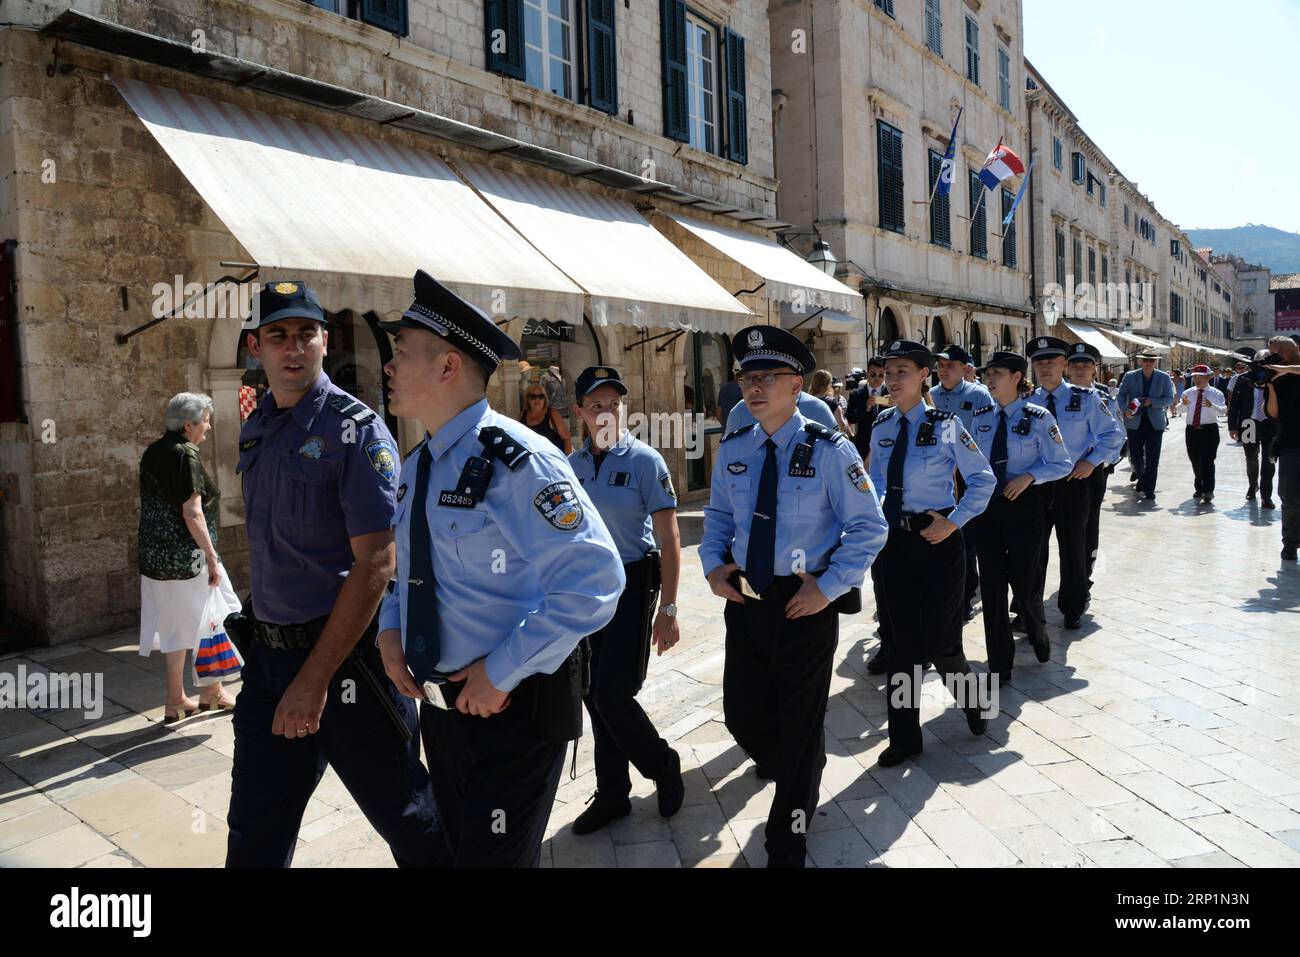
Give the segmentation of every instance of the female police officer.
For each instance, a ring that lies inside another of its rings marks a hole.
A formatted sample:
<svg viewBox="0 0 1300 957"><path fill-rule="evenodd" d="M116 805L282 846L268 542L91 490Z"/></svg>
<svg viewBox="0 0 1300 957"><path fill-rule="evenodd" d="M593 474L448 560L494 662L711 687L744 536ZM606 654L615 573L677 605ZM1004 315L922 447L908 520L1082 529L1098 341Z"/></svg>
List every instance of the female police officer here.
<svg viewBox="0 0 1300 957"><path fill-rule="evenodd" d="M995 352L984 371L984 381L995 403L976 410L972 422L974 438L992 468L996 483L990 505L968 525L978 550L989 673L997 673L1002 683L1009 681L1015 652L1007 604L1008 583L1021 600L1022 617L1039 662L1047 661L1050 655L1041 597L1037 596L1038 552L1045 519L1045 505L1038 486L1064 477L1074 467L1055 420L1045 408L1026 403L1028 360L1014 352Z"/></svg>
<svg viewBox="0 0 1300 957"><path fill-rule="evenodd" d="M887 690L890 744L877 760L882 767L893 766L922 750L919 709L923 661L932 662L964 710L972 733L981 735L988 727L972 683L971 670L962 648L965 559L961 527L987 507L995 482L993 474L975 442L955 414L928 408L922 400L922 388L935 358L921 343L903 340L891 342L885 352L886 384L895 407L879 414L873 427L870 465L872 482L880 492L890 537L871 570L881 603L878 609L884 653L890 669ZM953 471L957 469L967 486L960 504L955 503Z"/></svg>
<svg viewBox="0 0 1300 957"><path fill-rule="evenodd" d="M589 440L569 456L571 466L617 544L627 581L612 622L589 638L592 650L591 686L585 700L594 732L597 791L589 808L574 821L574 834L588 834L630 813L629 761L643 775L656 781L660 815L670 818L680 807L685 796L679 756L659 734L635 698L646 675L651 635L650 624L661 576L664 602L653 622L653 638L660 655L679 641L675 602L680 568L680 540L675 512L676 500L667 465L659 452L624 430L622 416L622 398L628 391L616 368L600 366L585 369L575 381L580 416ZM656 538L662 545L662 577L660 573L660 553L654 550Z"/></svg>

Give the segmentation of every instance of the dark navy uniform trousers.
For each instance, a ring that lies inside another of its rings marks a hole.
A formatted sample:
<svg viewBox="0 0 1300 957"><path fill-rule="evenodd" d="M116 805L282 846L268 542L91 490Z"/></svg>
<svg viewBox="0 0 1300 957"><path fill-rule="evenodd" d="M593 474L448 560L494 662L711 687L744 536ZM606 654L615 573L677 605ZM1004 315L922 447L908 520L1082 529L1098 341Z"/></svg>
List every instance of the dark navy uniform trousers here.
<svg viewBox="0 0 1300 957"><path fill-rule="evenodd" d="M420 762L415 703L399 694L386 676L369 634L360 640L367 664L412 732L410 742L403 742L393 721L357 669L355 658L343 662L331 681L319 731L311 736L289 739L271 732L274 715L281 697L310 653L305 650L275 650L256 640L249 648L234 712L235 750L228 817L227 867L288 867L291 863L304 810L327 765L332 766L372 826L389 845L398 866L438 866L446 863L448 850L435 807L428 774Z"/></svg>
<svg viewBox="0 0 1300 957"><path fill-rule="evenodd" d="M1053 528L1057 540L1060 562L1060 581L1057 604L1060 611L1067 619L1082 616L1089 598L1092 582L1089 575L1087 528L1096 484L1090 479L1061 479L1041 486L1047 505L1045 525L1039 552L1040 563L1037 596L1041 602L1045 593L1050 544Z"/></svg>
<svg viewBox="0 0 1300 957"><path fill-rule="evenodd" d="M1032 640L1041 638L1045 632L1043 604L1038 594L1039 562L1039 544L1044 534L1045 510L1040 486L1030 485L1013 501L1000 494L995 495L986 510L967 524L963 530L976 541L981 571L982 610L989 672L998 673L1012 669L1015 655L1014 639L1009 618L1007 591L1009 586L1016 597L1024 625Z"/></svg>

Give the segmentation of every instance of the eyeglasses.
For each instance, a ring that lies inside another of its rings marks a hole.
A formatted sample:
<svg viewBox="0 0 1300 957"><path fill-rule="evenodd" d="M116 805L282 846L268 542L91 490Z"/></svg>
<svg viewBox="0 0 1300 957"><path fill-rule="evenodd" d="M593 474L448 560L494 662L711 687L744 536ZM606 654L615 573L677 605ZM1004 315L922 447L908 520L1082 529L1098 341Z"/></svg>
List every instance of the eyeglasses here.
<svg viewBox="0 0 1300 957"><path fill-rule="evenodd" d="M546 397L542 394L528 394L527 399L531 401L536 400L542 400Z"/></svg>
<svg viewBox="0 0 1300 957"><path fill-rule="evenodd" d="M745 374L737 376L736 380L743 390L755 386L766 388L772 386L779 376L796 376L801 374L794 372L764 372L760 373Z"/></svg>

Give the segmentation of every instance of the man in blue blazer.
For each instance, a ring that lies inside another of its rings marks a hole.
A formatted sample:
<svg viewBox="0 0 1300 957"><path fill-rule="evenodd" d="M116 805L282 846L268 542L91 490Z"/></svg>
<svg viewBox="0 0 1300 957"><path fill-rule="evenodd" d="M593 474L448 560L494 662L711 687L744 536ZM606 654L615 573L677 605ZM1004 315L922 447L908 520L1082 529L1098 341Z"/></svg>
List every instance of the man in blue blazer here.
<svg viewBox="0 0 1300 957"><path fill-rule="evenodd" d="M1175 400L1175 391L1171 376L1157 368L1158 356L1150 351L1138 355L1140 368L1126 373L1119 387L1117 399L1128 434L1131 464L1134 474L1138 475L1136 493L1149 501L1154 500L1159 461L1163 435L1168 426L1168 410Z"/></svg>

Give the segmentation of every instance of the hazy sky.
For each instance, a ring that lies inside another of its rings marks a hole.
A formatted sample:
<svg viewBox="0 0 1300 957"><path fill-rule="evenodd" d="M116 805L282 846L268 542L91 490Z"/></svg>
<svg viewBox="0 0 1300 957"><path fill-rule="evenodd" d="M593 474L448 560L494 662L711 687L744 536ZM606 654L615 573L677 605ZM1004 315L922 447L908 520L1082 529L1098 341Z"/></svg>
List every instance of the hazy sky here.
<svg viewBox="0 0 1300 957"><path fill-rule="evenodd" d="M1024 0L1025 54L1077 117L1083 129L1128 179L1150 197L1163 216L1184 228L1223 228L1255 223L1300 233L1300 9L1300 0L1085 0L1084 4L1055 0Z"/></svg>

